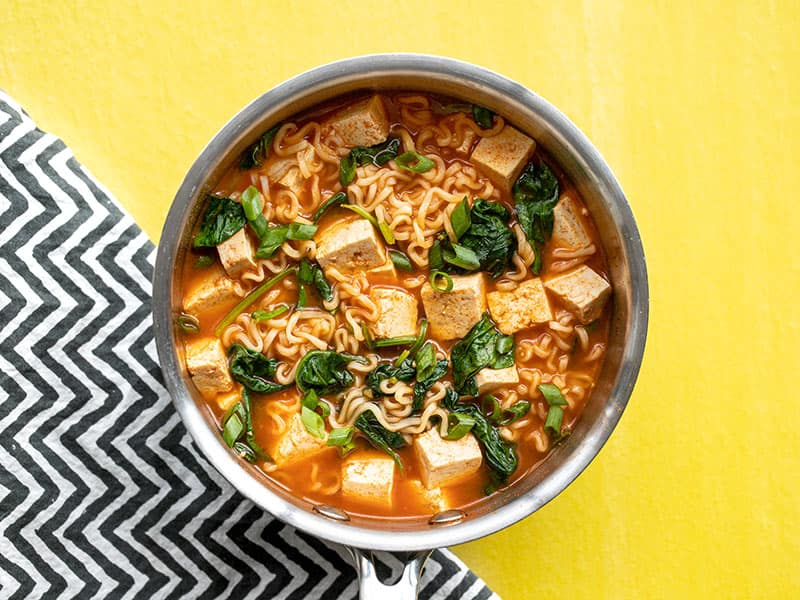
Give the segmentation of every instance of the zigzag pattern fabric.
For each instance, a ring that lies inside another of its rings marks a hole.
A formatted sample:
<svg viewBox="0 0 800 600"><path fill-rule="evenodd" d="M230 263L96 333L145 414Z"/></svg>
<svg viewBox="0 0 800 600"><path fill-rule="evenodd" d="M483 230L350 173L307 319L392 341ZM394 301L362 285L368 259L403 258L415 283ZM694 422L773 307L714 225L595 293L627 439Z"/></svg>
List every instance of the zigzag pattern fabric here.
<svg viewBox="0 0 800 600"><path fill-rule="evenodd" d="M175 412L164 387L156 358L151 323L151 280L155 248L142 231L57 137L41 131L11 98L0 91L0 598L287 598L356 598L355 573L345 552L284 525L238 494L200 455ZM439 551L427 563L420 598L497 598L485 585L448 551Z"/></svg>

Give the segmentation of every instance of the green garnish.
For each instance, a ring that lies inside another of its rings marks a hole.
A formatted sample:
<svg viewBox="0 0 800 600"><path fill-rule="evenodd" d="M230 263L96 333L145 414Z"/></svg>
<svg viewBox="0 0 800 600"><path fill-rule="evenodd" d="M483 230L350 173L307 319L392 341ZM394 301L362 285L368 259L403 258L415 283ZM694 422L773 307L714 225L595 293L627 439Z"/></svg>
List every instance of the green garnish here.
<svg viewBox="0 0 800 600"><path fill-rule="evenodd" d="M193 248L216 246L228 239L238 232L247 222L242 205L228 198L208 195L208 205L199 229L193 240Z"/></svg>
<svg viewBox="0 0 800 600"><path fill-rule="evenodd" d="M453 231L457 241L469 229L471 224L470 213L470 206L467 197L465 196L452 212L450 219Z"/></svg>
<svg viewBox="0 0 800 600"><path fill-rule="evenodd" d="M541 384L537 387L542 393L546 400L549 406L548 412L544 427L547 432L557 441L562 437L561 429L563 420L564 411L562 407L568 404L561 391L558 387L552 384Z"/></svg>
<svg viewBox="0 0 800 600"><path fill-rule="evenodd" d="M403 351L395 362L393 366L398 367L409 357L413 358L416 353L425 341L428 324L427 319L423 318L420 324L420 329L415 342L410 348Z"/></svg>
<svg viewBox="0 0 800 600"><path fill-rule="evenodd" d="M244 298L225 316L215 328L214 332L217 337L220 337L226 328L238 318L238 316L258 300L270 289L287 276L297 274L297 268L293 267L281 272L271 278L260 285Z"/></svg>
<svg viewBox="0 0 800 600"><path fill-rule="evenodd" d="M222 427L222 436L225 443L244 459L252 463L258 458L267 461L272 461L271 457L262 449L255 439L252 422L252 414L249 393L246 388L242 392L242 398L231 407L223 418Z"/></svg>
<svg viewBox="0 0 800 600"><path fill-rule="evenodd" d="M252 221L262 214L263 206L263 202L262 197L257 188L251 185L241 194L241 203L248 221Z"/></svg>
<svg viewBox="0 0 800 600"><path fill-rule="evenodd" d="M261 166L266 158L268 158L270 149L272 142L281 125L276 125L268 131L244 152L240 163L239 168L243 170Z"/></svg>
<svg viewBox="0 0 800 600"><path fill-rule="evenodd" d="M363 208L357 205L347 204L342 204L341 207L350 210L365 219L369 221L372 225L378 229L388 244L392 244L395 243L395 237L390 227L382 221L379 222L376 217L368 212Z"/></svg>
<svg viewBox="0 0 800 600"><path fill-rule="evenodd" d="M544 243L549 239L552 234L554 219L553 210L559 199L559 185L556 177L546 164L531 162L525 168L515 183L512 189L517 217L519 224L535 253L535 259L530 269L535 275L540 273L542 262L542 251Z"/></svg>
<svg viewBox="0 0 800 600"><path fill-rule="evenodd" d="M261 241L260 245L256 253L256 258L265 259L271 258L284 242L288 240L299 240L303 241L312 239L318 229L316 225L298 222L294 222L287 225L267 225L262 235L260 235Z"/></svg>
<svg viewBox="0 0 800 600"><path fill-rule="evenodd" d="M356 427L364 434L373 446L385 452L393 458L398 467L402 470L403 466L399 456L395 450L405 445L405 440L401 434L390 431L383 427L371 411L366 411L359 416L355 423Z"/></svg>
<svg viewBox="0 0 800 600"><path fill-rule="evenodd" d="M183 332L192 334L200 332L200 325L199 320L195 316L183 313L176 318L176 323Z"/></svg>
<svg viewBox="0 0 800 600"><path fill-rule="evenodd" d="M354 377L346 368L350 362L355 361L363 363L368 362L364 358L332 351L312 350L299 361L296 373L296 383L298 388L304 392L312 389L321 394L337 393L351 386L354 381Z"/></svg>
<svg viewBox="0 0 800 600"><path fill-rule="evenodd" d="M442 271L431 271L429 278L429 283L434 290L441 293L448 293L452 291L453 287L453 281L449 274Z"/></svg>
<svg viewBox="0 0 800 600"><path fill-rule="evenodd" d="M484 368L501 369L514 365L514 351L513 336L504 335L495 327L488 314L484 313L480 321L473 326L464 338L453 346L451 352L451 359L453 367L453 379L455 390L460 394L471 396L477 395L477 385L475 381L475 374Z"/></svg>
<svg viewBox="0 0 800 600"><path fill-rule="evenodd" d="M287 232L287 239L292 240L311 240L316 233L318 228L316 225L297 222L289 224Z"/></svg>
<svg viewBox="0 0 800 600"><path fill-rule="evenodd" d="M336 428L332 429L328 436L327 445L330 446L340 447L342 456L356 448L353 438L355 428L351 426L352 427Z"/></svg>
<svg viewBox="0 0 800 600"><path fill-rule="evenodd" d="M265 310L257 310L251 313L251 318L258 323L265 322L278 317L289 311L289 306L284 304L279 306L274 309L269 311Z"/></svg>
<svg viewBox="0 0 800 600"><path fill-rule="evenodd" d="M212 265L215 261L215 257L211 255L205 254L198 257L194 263L194 268L206 268Z"/></svg>
<svg viewBox="0 0 800 600"><path fill-rule="evenodd" d="M435 162L429 158L413 151L409 151L400 155L395 158L396 165L401 169L418 173L424 173L435 167Z"/></svg>
<svg viewBox="0 0 800 600"><path fill-rule="evenodd" d="M344 187L348 186L354 180L356 167L372 163L380 167L397 156L401 142L399 138L390 138L382 143L367 147L360 146L352 149L340 162L339 176L340 184Z"/></svg>
<svg viewBox="0 0 800 600"><path fill-rule="evenodd" d="M474 121L483 129L490 129L493 127L494 117L494 113L488 109L484 107L476 105L472 105L472 113Z"/></svg>
<svg viewBox="0 0 800 600"><path fill-rule="evenodd" d="M471 249L460 244L450 244L450 246L442 248L442 255L445 262L467 271L472 271L480 268L480 262L475 252Z"/></svg>
<svg viewBox="0 0 800 600"><path fill-rule="evenodd" d="M450 413L448 417L448 430L443 439L450 440L459 440L468 434L472 429L476 422L472 416L466 414L454 413Z"/></svg>
<svg viewBox="0 0 800 600"><path fill-rule="evenodd" d="M374 340L373 344L374 348L399 346L412 344L416 342L416 336L399 336L395 337Z"/></svg>
<svg viewBox="0 0 800 600"><path fill-rule="evenodd" d="M531 404L528 400L520 400L503 412L502 417L497 422L498 425L505 426L512 424L523 417L529 412Z"/></svg>
<svg viewBox="0 0 800 600"><path fill-rule="evenodd" d="M228 350L228 358L232 378L250 390L258 393L267 394L286 389L291 386L277 383L273 380L278 364L277 360L273 358L268 358L256 350L251 350L238 343L234 343Z"/></svg>
<svg viewBox="0 0 800 600"><path fill-rule="evenodd" d="M347 201L347 195L343 192L339 192L331 197L321 205L313 215L312 221L316 224L325 212L330 208L336 205L342 204Z"/></svg>
<svg viewBox="0 0 800 600"><path fill-rule="evenodd" d="M320 439L325 439L325 431L323 418L316 412L308 408L304 405L301 409L301 420L306 430L312 435Z"/></svg>
<svg viewBox="0 0 800 600"><path fill-rule="evenodd" d="M393 249L389 249L388 251L390 259L391 259L395 267L401 270L409 272L413 272L414 268L411 263L407 255L402 252L398 250Z"/></svg>
<svg viewBox="0 0 800 600"><path fill-rule="evenodd" d="M416 377L418 381L422 381L428 379L436 368L436 355L434 347L431 342L426 342L417 353L415 357L416 367Z"/></svg>

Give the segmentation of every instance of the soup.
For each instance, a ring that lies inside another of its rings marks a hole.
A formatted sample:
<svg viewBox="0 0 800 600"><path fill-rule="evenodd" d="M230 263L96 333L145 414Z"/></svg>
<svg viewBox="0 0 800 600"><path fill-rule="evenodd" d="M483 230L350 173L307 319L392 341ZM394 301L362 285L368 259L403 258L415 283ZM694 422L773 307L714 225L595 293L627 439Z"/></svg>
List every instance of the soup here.
<svg viewBox="0 0 800 600"><path fill-rule="evenodd" d="M485 108L426 94L386 93L340 99L272 127L223 175L208 198L182 267L183 313L178 320L190 379L216 418L222 440L243 459L255 464L276 484L309 501L371 516L418 517L476 503L526 475L572 430L591 394L607 345L610 287L603 251L590 216L578 193L537 142Z"/></svg>

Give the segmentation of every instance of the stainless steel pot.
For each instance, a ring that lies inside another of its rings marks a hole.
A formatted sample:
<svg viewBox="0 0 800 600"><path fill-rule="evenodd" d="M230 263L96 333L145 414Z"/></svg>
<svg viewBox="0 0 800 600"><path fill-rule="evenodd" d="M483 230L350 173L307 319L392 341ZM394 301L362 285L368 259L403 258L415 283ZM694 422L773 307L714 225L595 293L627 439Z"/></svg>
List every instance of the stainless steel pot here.
<svg viewBox="0 0 800 600"><path fill-rule="evenodd" d="M193 164L176 195L164 226L156 260L153 306L156 344L165 380L179 414L204 455L235 488L258 505L281 520L315 536L351 547L361 582L361 598L415 598L419 576L430 549L467 542L498 531L533 513L569 485L598 453L619 420L631 394L643 355L648 317L648 288L644 255L635 221L623 192L608 165L585 136L556 108L523 86L483 68L447 58L409 54L388 54L353 58L318 67L285 82L251 102L218 132ZM269 127L316 104L351 91L400 89L435 92L488 107L536 139L556 160L580 192L594 218L607 253L614 292L612 325L607 355L595 389L573 434L526 478L467 511L447 511L430 520L400 520L394 523L352 516L334 508L314 506L271 484L259 471L235 457L222 442L208 412L188 385L182 349L176 340L174 320L182 305L178 267L190 243L189 234L201 208L202 197L239 155L241 151ZM398 584L388 587L377 580L368 550L400 552L407 566Z"/></svg>

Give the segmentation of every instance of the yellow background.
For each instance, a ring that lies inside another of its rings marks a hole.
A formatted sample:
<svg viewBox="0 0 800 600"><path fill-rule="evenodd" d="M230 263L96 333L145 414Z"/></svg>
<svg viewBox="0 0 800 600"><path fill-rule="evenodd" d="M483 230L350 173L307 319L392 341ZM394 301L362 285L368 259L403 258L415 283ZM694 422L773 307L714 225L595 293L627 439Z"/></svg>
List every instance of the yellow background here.
<svg viewBox="0 0 800 600"><path fill-rule="evenodd" d="M645 361L633 398L614 436L586 472L556 500L523 522L489 538L454 550L504 598L800 598L800 484L799 427L800 253L800 12L795 2L711 3L636 2L461 2L442 0L390 2L258 2L235 8L216 1L189 1L178 6L163 2L5 2L0 17L0 84L45 128L64 138L79 158L124 204L155 241L176 188L196 155L223 123L252 98L298 72L338 58L381 51L413 51L448 55L491 68L528 86L559 106L593 141L617 173L638 220L647 255L651 287L651 325Z"/></svg>

